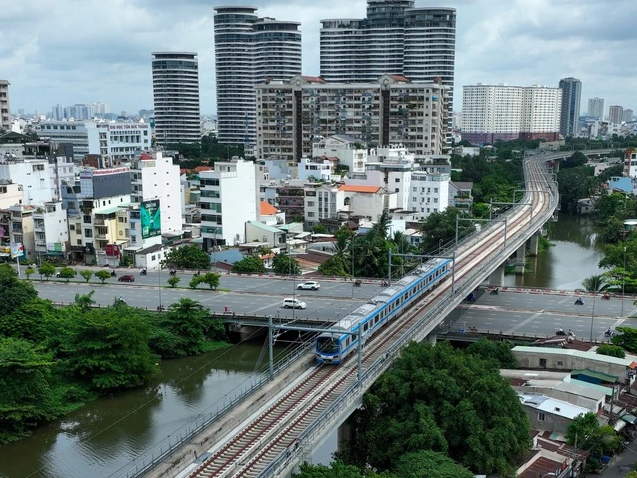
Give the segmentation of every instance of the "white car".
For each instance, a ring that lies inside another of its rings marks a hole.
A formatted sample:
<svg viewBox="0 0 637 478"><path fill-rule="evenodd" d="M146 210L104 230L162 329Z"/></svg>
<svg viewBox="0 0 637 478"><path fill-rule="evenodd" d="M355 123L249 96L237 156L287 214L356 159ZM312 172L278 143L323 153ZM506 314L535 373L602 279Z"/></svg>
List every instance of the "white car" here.
<svg viewBox="0 0 637 478"><path fill-rule="evenodd" d="M298 299L291 298L287 298L283 300L283 305L282 303L283 308L293 308L306 309L307 305L305 302L301 301Z"/></svg>
<svg viewBox="0 0 637 478"><path fill-rule="evenodd" d="M317 290L321 287L320 286L319 282L314 281L310 281L297 285L296 289L300 290Z"/></svg>

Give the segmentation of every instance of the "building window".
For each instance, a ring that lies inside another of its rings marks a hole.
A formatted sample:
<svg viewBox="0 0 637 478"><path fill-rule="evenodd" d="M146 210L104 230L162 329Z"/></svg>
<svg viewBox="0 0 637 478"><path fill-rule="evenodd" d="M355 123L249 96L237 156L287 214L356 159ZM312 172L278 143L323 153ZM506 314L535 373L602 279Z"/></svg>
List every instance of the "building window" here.
<svg viewBox="0 0 637 478"><path fill-rule="evenodd" d="M396 183L400 183L400 178L395 178L395 181Z"/></svg>
<svg viewBox="0 0 637 478"><path fill-rule="evenodd" d="M541 412L539 412L538 415L538 421L542 421L541 422L545 421L545 413Z"/></svg>
<svg viewBox="0 0 637 478"><path fill-rule="evenodd" d="M540 358L539 362L539 366L542 368L546 368L547 366L547 360L544 358Z"/></svg>
<svg viewBox="0 0 637 478"><path fill-rule="evenodd" d="M84 236L88 238L94 237L92 235L92 230L90 229L85 229L84 232Z"/></svg>

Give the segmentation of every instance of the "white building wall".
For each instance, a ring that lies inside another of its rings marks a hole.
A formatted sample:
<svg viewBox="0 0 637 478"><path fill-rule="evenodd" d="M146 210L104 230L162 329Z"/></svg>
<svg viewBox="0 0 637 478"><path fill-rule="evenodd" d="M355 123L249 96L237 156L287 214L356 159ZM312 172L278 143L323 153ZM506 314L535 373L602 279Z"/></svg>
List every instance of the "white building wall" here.
<svg viewBox="0 0 637 478"><path fill-rule="evenodd" d="M36 253L40 252L45 253L49 251L66 252L66 243L69 239L69 235L67 217L66 211L62 208L62 202L57 202L47 203L37 208L33 215L34 221L35 249Z"/></svg>
<svg viewBox="0 0 637 478"><path fill-rule="evenodd" d="M99 139L95 123L94 122L68 121L44 121L35 125L38 135L41 139L48 138L59 143L69 143L73 144L74 160L82 160L88 154L99 154Z"/></svg>
<svg viewBox="0 0 637 478"><path fill-rule="evenodd" d="M25 160L27 161L0 163L0 178L9 179L15 184L22 185L24 194L24 205L39 204L52 201L53 198L51 186L51 179L48 161L44 160Z"/></svg>
<svg viewBox="0 0 637 478"><path fill-rule="evenodd" d="M132 201L136 203L159 198L161 214L161 228L162 234L169 232L178 232L182 230L182 209L183 195L181 189L180 170L178 165L174 165L172 157L168 156L164 157L161 152L153 153L153 159L141 159L133 161L131 168L131 175L133 190L131 197ZM143 247L147 247L146 242Z"/></svg>
<svg viewBox="0 0 637 478"><path fill-rule="evenodd" d="M332 168L332 163L327 160L321 161L317 159L311 159L305 156L303 156L298 167L298 180L306 180L312 177L321 180L329 180Z"/></svg>
<svg viewBox="0 0 637 478"><path fill-rule="evenodd" d="M66 156L57 156L57 162L49 162L50 176L51 178L50 185L52 193L52 198L55 200L61 200L61 188L63 184L74 184L75 174L74 170L75 166L71 158L67 158Z"/></svg>
<svg viewBox="0 0 637 478"><path fill-rule="evenodd" d="M23 186L19 184L15 183L10 183L5 180L0 180L0 209L7 209L12 206L22 204L24 199Z"/></svg>
<svg viewBox="0 0 637 478"><path fill-rule="evenodd" d="M214 171L204 171L200 173L202 195L201 199L202 207L202 236L206 239L216 238L225 240L227 244L237 244L245 241L245 222L250 221L256 221L258 217L258 209L260 202L257 197L258 193L256 185L256 166L253 162L239 159L229 162L216 162ZM221 212L205 208L203 204L220 205ZM221 217L221 223L215 221L205 220L204 215ZM206 185L204 181L213 181L218 180L218 185ZM208 196L204 193L218 193L218 198Z"/></svg>
<svg viewBox="0 0 637 478"><path fill-rule="evenodd" d="M148 150L151 146L151 129L149 124L139 123L105 123L97 125L100 145L100 154L114 160L131 159L140 151Z"/></svg>
<svg viewBox="0 0 637 478"><path fill-rule="evenodd" d="M450 179L448 174L431 174L424 172L414 172L412 176L411 191L410 209L414 211L417 218L421 220L426 218L431 214L435 212L442 212L448 207L449 199L449 181Z"/></svg>

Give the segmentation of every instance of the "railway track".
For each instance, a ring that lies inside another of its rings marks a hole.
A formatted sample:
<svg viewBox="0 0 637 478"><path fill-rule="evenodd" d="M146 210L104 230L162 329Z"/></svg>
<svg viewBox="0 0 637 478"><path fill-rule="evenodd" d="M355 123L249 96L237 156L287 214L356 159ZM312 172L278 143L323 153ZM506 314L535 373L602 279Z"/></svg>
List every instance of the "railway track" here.
<svg viewBox="0 0 637 478"><path fill-rule="evenodd" d="M235 477L256 478L264 468L286 450L294 449L298 436L338 398L356 384L357 372L355 354L351 354L341 366L316 366L257 416L246 424L237 434L221 445L203 463L185 476L189 478L212 477L218 478ZM523 205L507 217L507 223L491 226L477 239L462 246L456 253L454 288L461 288L465 281L474 280L475 270L483 262L497 256L504 248L504 230L509 240L531 223L533 217L538 217L547 212L550 203L547 192L531 192L526 195L533 199L532 213ZM451 293L451 280L446 280L426 297L393 321L365 344L362 365L368 365L381 357L386 351L421 319L427 309L435 306ZM527 172L527 188L537 191L548 188L548 179L540 164L531 163Z"/></svg>

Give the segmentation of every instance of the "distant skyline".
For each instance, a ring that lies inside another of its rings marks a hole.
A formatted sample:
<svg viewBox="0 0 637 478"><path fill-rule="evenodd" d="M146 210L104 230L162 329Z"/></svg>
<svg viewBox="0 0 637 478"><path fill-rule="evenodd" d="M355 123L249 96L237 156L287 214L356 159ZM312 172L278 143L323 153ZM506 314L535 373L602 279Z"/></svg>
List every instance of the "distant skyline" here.
<svg viewBox="0 0 637 478"><path fill-rule="evenodd" d="M151 52L184 50L198 52L200 75L201 109L202 114L216 114L215 91L213 9L219 5L244 5L246 1L172 0L114 0L107 2L95 0L49 0L44 8L34 6L35 1L5 2L0 20L0 79L10 80L11 110L46 113L56 104L68 105L97 102L109 103L112 113L135 113L141 109L152 109ZM416 7L453 7L457 9L456 61L454 111L462 108L462 86L479 83L527 86L535 84L557 87L560 79L572 76L582 81L581 111L586 113L589 97L605 97L606 109L613 104L637 110L633 94L637 89L637 65L631 60L637 34L631 20L637 16L637 3L633 0L613 0L611 9L608 0L442 0L433 1L416 0ZM260 15L301 22L303 45L303 75L319 75L319 32L321 18L365 18L366 1L257 0L248 3L258 8Z"/></svg>

